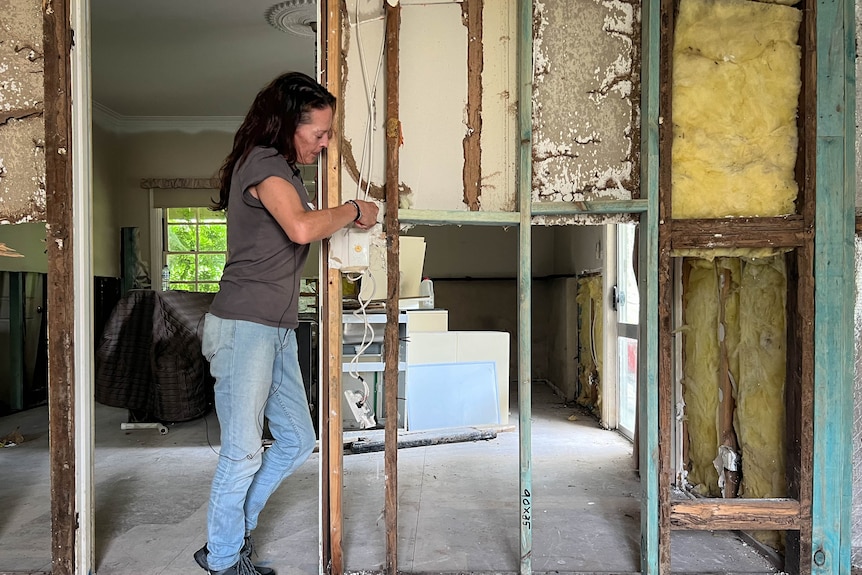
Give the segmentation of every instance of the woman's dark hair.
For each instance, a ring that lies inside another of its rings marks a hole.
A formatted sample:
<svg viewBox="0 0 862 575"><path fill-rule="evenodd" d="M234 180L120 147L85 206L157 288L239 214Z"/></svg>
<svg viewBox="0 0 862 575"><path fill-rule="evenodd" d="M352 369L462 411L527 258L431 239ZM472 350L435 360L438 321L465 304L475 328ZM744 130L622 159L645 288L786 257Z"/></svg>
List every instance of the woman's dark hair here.
<svg viewBox="0 0 862 575"><path fill-rule="evenodd" d="M289 72L278 77L260 91L257 95L235 136L232 149L222 165L219 174L220 185L219 200L213 204L212 210L223 210L227 208L233 172L238 163L243 162L254 147L261 146L274 148L293 166L297 160L293 137L298 126L309 121L310 111L316 109L335 108L336 98L311 77L299 72Z"/></svg>

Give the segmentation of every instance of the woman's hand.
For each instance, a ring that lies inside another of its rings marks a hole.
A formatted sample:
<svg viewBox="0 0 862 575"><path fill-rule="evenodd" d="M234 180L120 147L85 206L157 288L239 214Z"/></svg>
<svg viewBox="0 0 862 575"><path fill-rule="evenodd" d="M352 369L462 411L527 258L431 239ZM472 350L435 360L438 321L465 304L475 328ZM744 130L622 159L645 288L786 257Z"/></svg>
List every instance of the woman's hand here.
<svg viewBox="0 0 862 575"><path fill-rule="evenodd" d="M377 223L377 218L379 210L378 206L375 203L362 200L354 200L359 207L360 213L360 218L354 222L355 226L361 229L369 229Z"/></svg>

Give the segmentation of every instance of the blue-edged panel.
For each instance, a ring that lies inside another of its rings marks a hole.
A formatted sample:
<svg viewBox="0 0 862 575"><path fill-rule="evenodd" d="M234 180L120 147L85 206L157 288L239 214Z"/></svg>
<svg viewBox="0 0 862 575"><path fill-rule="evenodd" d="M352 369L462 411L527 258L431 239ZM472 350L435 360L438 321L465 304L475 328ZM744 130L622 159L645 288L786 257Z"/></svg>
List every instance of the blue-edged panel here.
<svg viewBox="0 0 862 575"><path fill-rule="evenodd" d="M497 386L496 363L492 361L411 365L407 367L406 388L407 403L406 408L410 431L481 425L495 425L500 423L500 413Z"/></svg>

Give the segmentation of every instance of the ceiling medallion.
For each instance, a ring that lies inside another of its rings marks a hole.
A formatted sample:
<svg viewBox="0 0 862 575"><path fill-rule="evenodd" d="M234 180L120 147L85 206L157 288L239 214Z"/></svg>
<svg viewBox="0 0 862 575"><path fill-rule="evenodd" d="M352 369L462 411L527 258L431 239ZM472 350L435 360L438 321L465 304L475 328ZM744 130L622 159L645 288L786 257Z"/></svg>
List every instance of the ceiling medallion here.
<svg viewBox="0 0 862 575"><path fill-rule="evenodd" d="M270 7L266 13L266 18L270 25L281 31L304 37L316 37L317 9L317 0L288 0Z"/></svg>

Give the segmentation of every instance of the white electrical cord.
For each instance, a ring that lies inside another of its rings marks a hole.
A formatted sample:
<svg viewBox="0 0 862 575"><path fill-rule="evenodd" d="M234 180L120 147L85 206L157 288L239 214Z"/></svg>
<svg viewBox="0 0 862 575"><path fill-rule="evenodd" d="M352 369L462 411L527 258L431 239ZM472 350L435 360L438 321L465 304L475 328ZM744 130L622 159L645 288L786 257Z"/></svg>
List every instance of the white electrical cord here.
<svg viewBox="0 0 862 575"><path fill-rule="evenodd" d="M377 87L381 70L385 48L385 41L381 41L381 46L373 82L369 88L368 76L362 40L359 12L359 0L355 4L355 25L360 66L367 106L367 116L355 198L368 201L370 192L374 161L374 134L377 129L376 122L376 99ZM374 336L374 330L368 320L366 309L371 300L363 302L361 296L357 295L360 307L352 313L357 318L362 318L364 325L362 340L350 362L348 374L363 384L365 394L362 400L363 405L370 394L369 386L359 374L359 358L373 342ZM370 281L372 289L369 293L374 293L374 279L367 269L358 276L347 274L347 280L354 284L361 279ZM363 194L362 183L365 179L366 185Z"/></svg>
<svg viewBox="0 0 862 575"><path fill-rule="evenodd" d="M375 332L367 317L366 309L371 300L362 301L361 293L356 296L361 306L352 312L354 316L363 320L364 327L362 340L356 351L355 355L350 359L348 374L362 383L364 388L364 395L362 401L364 404L370 394L370 390L364 379L359 374L359 358L370 346L373 342ZM373 294L375 286L373 276L366 270L358 275L353 275L347 274L346 277L351 283L355 283L360 280L368 279L371 284L371 293Z"/></svg>
<svg viewBox="0 0 862 575"><path fill-rule="evenodd" d="M373 171L373 154L374 148L373 135L376 130L376 96L379 77L382 66L385 45L385 41L381 41L381 47L373 83L369 90L368 78L361 35L361 26L359 18L359 4L358 0L355 4L356 33L361 72L368 109L368 113L364 138L364 144L360 162L359 177L357 181L356 199L360 197L366 158L368 158L368 173L365 179L366 187L362 199L367 201L370 192L371 178Z"/></svg>

